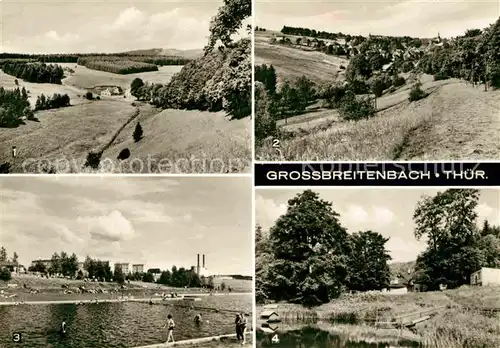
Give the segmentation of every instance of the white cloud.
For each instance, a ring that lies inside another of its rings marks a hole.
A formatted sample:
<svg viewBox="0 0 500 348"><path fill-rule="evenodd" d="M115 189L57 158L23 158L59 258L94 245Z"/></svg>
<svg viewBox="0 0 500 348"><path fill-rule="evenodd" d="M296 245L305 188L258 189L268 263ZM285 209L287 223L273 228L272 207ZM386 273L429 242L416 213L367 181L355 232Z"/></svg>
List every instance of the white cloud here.
<svg viewBox="0 0 500 348"><path fill-rule="evenodd" d="M80 35L76 34L67 33L61 36L56 31L52 30L50 31L48 31L45 35L46 38L56 41L71 41L78 40Z"/></svg>
<svg viewBox="0 0 500 348"><path fill-rule="evenodd" d="M265 198L259 195L256 195L255 200L256 222L260 224L264 230L266 230L271 227L278 218L282 215L286 213L287 209L287 204L277 204L274 200Z"/></svg>
<svg viewBox="0 0 500 348"><path fill-rule="evenodd" d="M395 216L394 215L392 211L385 207L380 207L376 206L372 208L374 213L373 219L374 218L377 225L379 226L383 226L389 224L393 221Z"/></svg>
<svg viewBox="0 0 500 348"><path fill-rule="evenodd" d="M426 249L426 242L420 242L407 238L403 239L399 237L390 237L389 241L386 243L386 247L392 257L392 261L403 262L411 261L415 260L416 256Z"/></svg>
<svg viewBox="0 0 500 348"><path fill-rule="evenodd" d="M110 25L110 29L114 30L135 28L139 28L145 21L147 16L141 11L134 7L130 7L121 12L116 20Z"/></svg>
<svg viewBox="0 0 500 348"><path fill-rule="evenodd" d="M135 236L135 231L131 222L126 218L125 218L121 212L115 210L107 215L88 217L78 217L77 222L87 225L88 231L93 239L117 242L130 239Z"/></svg>
<svg viewBox="0 0 500 348"><path fill-rule="evenodd" d="M340 216L352 222L356 223L360 223L366 221L369 217L369 215L367 211L362 207L358 205L352 204L348 207L348 209Z"/></svg>

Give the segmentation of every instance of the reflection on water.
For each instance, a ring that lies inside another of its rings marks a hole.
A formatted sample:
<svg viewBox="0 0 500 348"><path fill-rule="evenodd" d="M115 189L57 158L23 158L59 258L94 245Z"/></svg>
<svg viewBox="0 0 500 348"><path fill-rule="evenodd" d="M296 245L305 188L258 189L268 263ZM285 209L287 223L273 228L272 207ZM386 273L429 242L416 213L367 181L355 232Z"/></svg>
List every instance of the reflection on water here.
<svg viewBox="0 0 500 348"><path fill-rule="evenodd" d="M418 348L419 344L415 342L403 340L396 342L370 342L355 340L346 336L337 335L320 329L313 326L309 326L294 330L280 330L277 324L271 324L264 333L262 329L257 331L257 348L268 347L285 348ZM279 341L273 341L273 337L277 337Z"/></svg>
<svg viewBox="0 0 500 348"><path fill-rule="evenodd" d="M166 342L167 334L166 329L162 328L166 321L166 316L171 313L176 323L174 338L178 340L232 333L234 332L234 314L222 311L216 312L203 309L196 309L196 306L246 311L251 312L251 296L221 296L207 301L203 300L193 304L195 308L189 308L190 304L185 303L162 305L150 305L143 303L126 302L122 303L105 303L80 305L68 304L44 305L25 305L0 307L0 347L50 347L55 348L78 347L132 347ZM10 341L14 332L22 332L23 344L15 344ZM62 335L59 331L59 327L65 318L68 328L68 334ZM193 319L197 313L201 313L203 321L202 325L195 325Z"/></svg>

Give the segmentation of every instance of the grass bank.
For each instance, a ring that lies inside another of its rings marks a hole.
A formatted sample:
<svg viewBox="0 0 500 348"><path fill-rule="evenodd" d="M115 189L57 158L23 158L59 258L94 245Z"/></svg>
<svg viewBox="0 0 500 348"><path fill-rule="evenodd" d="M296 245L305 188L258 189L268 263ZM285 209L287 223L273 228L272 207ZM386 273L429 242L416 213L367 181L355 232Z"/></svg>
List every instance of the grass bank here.
<svg viewBox="0 0 500 348"><path fill-rule="evenodd" d="M300 116L293 120L293 129L295 136L281 140L280 144L281 154L268 144L256 149L256 159L261 160L287 160L291 161L316 160L443 160L474 160L500 158L500 149L494 140L500 130L500 122L497 105L500 101L500 91L492 91L484 92L481 87L474 88L452 79L444 81L424 82L423 89L432 93L427 97L416 102L408 102L408 86L403 87L394 93L385 95L377 100L378 113L372 118L355 122L338 120L336 110L318 111L319 117L310 122L315 113L306 115L303 124L299 122Z"/></svg>
<svg viewBox="0 0 500 348"><path fill-rule="evenodd" d="M401 295L386 295L378 293L366 293L351 295L343 295L339 299L312 309L293 304L279 303L276 309L271 309L278 313L284 322L300 322L319 323L323 330L340 333L356 337L375 337L391 339L395 336L422 342L424 347L443 348L453 348L500 347L500 313L484 311L485 308L493 309L500 308L500 300L498 296L500 292L500 287L471 287L465 286L457 289L440 292L412 293ZM383 322L392 321L396 318L420 311L424 311L433 308L440 308L430 319L418 324L409 331L375 327L375 322ZM264 306L257 306L257 317L265 310Z"/></svg>

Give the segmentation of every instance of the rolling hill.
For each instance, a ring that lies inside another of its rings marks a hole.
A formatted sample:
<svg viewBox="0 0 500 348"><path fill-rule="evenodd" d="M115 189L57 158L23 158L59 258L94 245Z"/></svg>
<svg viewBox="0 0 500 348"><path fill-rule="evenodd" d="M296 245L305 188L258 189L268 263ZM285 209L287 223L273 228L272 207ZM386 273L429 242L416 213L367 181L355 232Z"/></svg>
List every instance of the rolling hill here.
<svg viewBox="0 0 500 348"><path fill-rule="evenodd" d="M344 70L339 67L342 66L347 67L348 63L347 59L326 54L316 51L287 47L270 43L271 38L280 36L278 32L269 31L261 32L257 31L255 34L255 65L263 64L272 65L275 67L279 79L293 80L299 78L304 75L316 83L344 79Z"/></svg>
<svg viewBox="0 0 500 348"><path fill-rule="evenodd" d="M191 59L197 58L203 54L203 49L197 49L183 50L168 48L153 48L151 49L146 49L136 50L124 52L122 54L130 55L133 56L137 55L154 56L173 56Z"/></svg>
<svg viewBox="0 0 500 348"><path fill-rule="evenodd" d="M468 83L464 80L448 75L441 79L420 70L435 69L435 64L444 64L438 58L446 61L447 48L441 48L448 42L451 48L454 42L447 40L422 39L420 49L413 45L420 39L379 37L374 36L372 45L367 48L369 58L376 57L378 50L393 57L396 63L387 67L388 71L379 68L365 75L363 81L369 88L376 78L396 73L405 80L401 86L385 87L380 97L376 98L376 113L369 118L356 121L346 121L341 118L337 109L327 108L322 99L315 100L305 111L276 121L281 132L280 151L276 150L268 140L256 149L256 159L265 161L388 160L483 160L500 159L500 117L498 112L500 103L500 89L489 88L486 92L484 85ZM345 81L346 70L340 68L350 66L346 56L327 55L324 44L331 44L325 40L321 49L295 43L299 36L283 35L277 31L256 31L255 39L256 64L273 65L276 71L278 92L282 80L293 80L303 75L318 85ZM417 101L409 101L410 90L419 81L427 97ZM351 41L347 46L344 42L346 49L357 53L365 42L353 45ZM384 45L388 42L394 43L401 39L400 48ZM403 67L407 63L413 66L407 73ZM285 45L283 36L289 41ZM365 64L372 64L368 58Z"/></svg>

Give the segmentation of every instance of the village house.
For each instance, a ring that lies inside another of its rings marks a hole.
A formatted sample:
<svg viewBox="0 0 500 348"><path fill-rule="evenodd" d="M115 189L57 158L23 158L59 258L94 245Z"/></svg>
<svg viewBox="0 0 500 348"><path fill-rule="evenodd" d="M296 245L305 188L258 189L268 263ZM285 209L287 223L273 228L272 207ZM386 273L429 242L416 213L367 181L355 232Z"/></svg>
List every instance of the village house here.
<svg viewBox="0 0 500 348"><path fill-rule="evenodd" d="M0 261L0 269L5 268L9 270L10 272L14 272L17 273L19 270L19 264L16 262L4 261Z"/></svg>
<svg viewBox="0 0 500 348"><path fill-rule="evenodd" d="M31 267L33 267L38 263L42 263L44 265L45 269L47 269L51 268L52 264L52 260L48 259L42 260L44 259L41 259L37 260L33 260L31 263Z"/></svg>
<svg viewBox="0 0 500 348"><path fill-rule="evenodd" d="M470 281L471 285L478 286L496 285L500 285L500 269L483 267L479 270L471 274Z"/></svg>

